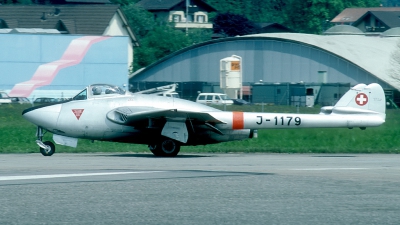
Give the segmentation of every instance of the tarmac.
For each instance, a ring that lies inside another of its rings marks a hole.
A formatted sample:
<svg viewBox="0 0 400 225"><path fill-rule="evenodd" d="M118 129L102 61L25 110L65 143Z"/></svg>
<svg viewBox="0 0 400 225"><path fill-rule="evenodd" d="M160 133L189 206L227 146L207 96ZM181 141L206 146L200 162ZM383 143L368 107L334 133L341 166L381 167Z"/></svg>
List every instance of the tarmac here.
<svg viewBox="0 0 400 225"><path fill-rule="evenodd" d="M400 224L400 155L371 155L283 154L181 154L174 158L155 157L150 154L119 153L109 154L55 154L50 157L45 157L39 154L0 154L0 224Z"/></svg>

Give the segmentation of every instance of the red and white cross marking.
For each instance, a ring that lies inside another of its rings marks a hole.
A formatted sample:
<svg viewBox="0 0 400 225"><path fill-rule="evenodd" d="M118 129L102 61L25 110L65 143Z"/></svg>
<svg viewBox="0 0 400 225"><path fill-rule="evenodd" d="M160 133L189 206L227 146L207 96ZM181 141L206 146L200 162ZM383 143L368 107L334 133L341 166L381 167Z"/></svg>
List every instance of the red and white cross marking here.
<svg viewBox="0 0 400 225"><path fill-rule="evenodd" d="M355 97L355 101L358 105L363 106L367 104L368 102L368 96L364 93L360 93Z"/></svg>

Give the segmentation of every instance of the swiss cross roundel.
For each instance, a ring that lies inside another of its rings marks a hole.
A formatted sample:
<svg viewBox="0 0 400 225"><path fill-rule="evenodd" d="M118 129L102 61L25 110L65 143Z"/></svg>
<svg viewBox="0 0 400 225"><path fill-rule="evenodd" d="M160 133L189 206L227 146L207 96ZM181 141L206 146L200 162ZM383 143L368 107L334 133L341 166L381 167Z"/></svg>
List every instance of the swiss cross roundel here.
<svg viewBox="0 0 400 225"><path fill-rule="evenodd" d="M364 93L361 93L357 94L357 95L355 99L355 101L358 105L363 106L367 104L368 102L368 96Z"/></svg>

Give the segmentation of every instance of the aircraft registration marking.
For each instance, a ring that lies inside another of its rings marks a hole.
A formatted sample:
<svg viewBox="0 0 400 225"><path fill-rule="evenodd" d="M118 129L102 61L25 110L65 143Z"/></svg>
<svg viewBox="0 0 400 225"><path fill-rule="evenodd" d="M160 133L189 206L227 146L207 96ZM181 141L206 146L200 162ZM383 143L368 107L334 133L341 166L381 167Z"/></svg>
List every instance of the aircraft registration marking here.
<svg viewBox="0 0 400 225"><path fill-rule="evenodd" d="M288 116L284 117L284 116L279 117L275 116L272 121L272 123L273 121L275 126L282 125L288 125L286 126L294 125L298 126L301 125L301 118L299 117ZM258 121L255 123L259 125L263 124L264 121L267 122L269 122L272 120L270 119L266 119L264 120L263 117L261 116L257 116L258 120Z"/></svg>

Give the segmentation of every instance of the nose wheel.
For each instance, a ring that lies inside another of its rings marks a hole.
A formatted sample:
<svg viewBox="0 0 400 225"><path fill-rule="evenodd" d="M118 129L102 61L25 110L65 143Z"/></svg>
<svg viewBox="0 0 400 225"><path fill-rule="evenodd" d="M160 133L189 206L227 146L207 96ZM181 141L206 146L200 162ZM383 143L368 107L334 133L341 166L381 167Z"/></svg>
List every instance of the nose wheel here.
<svg viewBox="0 0 400 225"><path fill-rule="evenodd" d="M44 156L50 156L54 154L55 152L55 145L50 141L41 142L44 135L43 130L41 127L38 127L37 130L37 138L36 143L39 145L41 154Z"/></svg>
<svg viewBox="0 0 400 225"><path fill-rule="evenodd" d="M50 141L41 142L40 145L38 142L39 140L36 141L37 143L40 147L40 151L43 156L50 156L54 154L55 152L55 145Z"/></svg>

